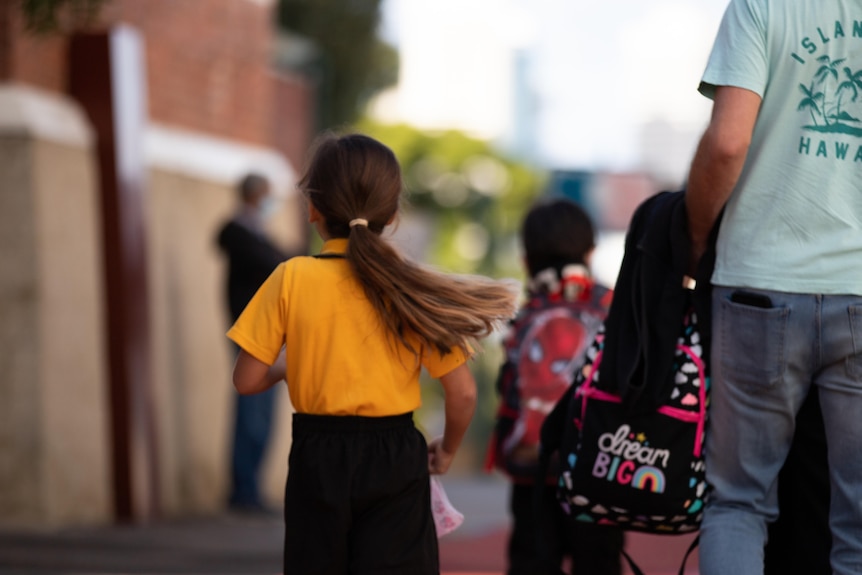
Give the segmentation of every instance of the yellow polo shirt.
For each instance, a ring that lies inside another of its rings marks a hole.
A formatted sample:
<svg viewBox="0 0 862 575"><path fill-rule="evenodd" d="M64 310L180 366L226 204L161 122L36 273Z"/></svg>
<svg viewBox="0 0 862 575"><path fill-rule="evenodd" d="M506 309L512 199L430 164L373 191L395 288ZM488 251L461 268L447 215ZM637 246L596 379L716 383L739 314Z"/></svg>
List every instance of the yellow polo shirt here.
<svg viewBox="0 0 862 575"><path fill-rule="evenodd" d="M420 344L417 337L414 348L421 351L421 362L402 344L389 336L377 313L365 296L347 261L342 258L317 258L304 256L293 258L279 265L254 296L227 335L249 354L268 365L273 364L282 347L286 345L286 379L292 404L298 412L313 414L379 416L397 415L415 410L421 405L419 382L420 369L423 365L432 377L438 378L466 362L466 355L458 347L445 355ZM331 239L324 244L322 254L343 254L347 245L347 239Z"/></svg>

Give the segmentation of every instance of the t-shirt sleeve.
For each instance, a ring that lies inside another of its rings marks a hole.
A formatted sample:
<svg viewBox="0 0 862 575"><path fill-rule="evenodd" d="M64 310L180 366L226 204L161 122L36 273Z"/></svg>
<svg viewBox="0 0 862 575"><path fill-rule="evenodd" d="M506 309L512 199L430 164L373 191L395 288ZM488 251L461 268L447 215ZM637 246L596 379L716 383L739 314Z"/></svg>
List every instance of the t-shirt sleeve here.
<svg viewBox="0 0 862 575"><path fill-rule="evenodd" d="M698 89L701 94L712 99L717 86L730 86L751 90L763 98L768 80L768 60L766 34L766 11L761 0L732 0L726 10L719 28L705 71Z"/></svg>
<svg viewBox="0 0 862 575"><path fill-rule="evenodd" d="M433 378L437 379L453 370L466 362L469 357L458 347L453 347L448 354L441 354L438 350L426 348L423 352L422 360L422 364ZM472 347L467 350L472 354Z"/></svg>
<svg viewBox="0 0 862 575"><path fill-rule="evenodd" d="M276 268L251 299L240 316L227 333L227 336L246 352L267 365L273 365L285 342L286 328L287 296L284 288L288 274L287 264L283 263Z"/></svg>

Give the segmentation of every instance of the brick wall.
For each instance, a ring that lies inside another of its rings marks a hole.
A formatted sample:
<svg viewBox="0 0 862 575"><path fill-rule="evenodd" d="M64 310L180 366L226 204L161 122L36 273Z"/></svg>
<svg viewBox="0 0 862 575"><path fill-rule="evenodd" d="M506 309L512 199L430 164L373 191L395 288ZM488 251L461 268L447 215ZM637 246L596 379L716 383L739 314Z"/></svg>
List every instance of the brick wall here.
<svg viewBox="0 0 862 575"><path fill-rule="evenodd" d="M310 142L314 136L316 120L315 113L314 90L307 80L298 76L282 73L272 75L274 91L274 120L271 127L274 147L283 153L298 172L302 169Z"/></svg>
<svg viewBox="0 0 862 575"><path fill-rule="evenodd" d="M158 122L190 128L252 143L268 145L271 141L273 90L269 77L269 62L273 32L270 8L247 0L115 0L107 5L102 15L108 22L128 22L139 29L146 40L150 115Z"/></svg>
<svg viewBox="0 0 862 575"><path fill-rule="evenodd" d="M19 6L21 0L0 0L0 81L14 80L48 90L62 92L66 84L66 70L65 66L67 42L63 36L57 35L35 37L24 32L22 19Z"/></svg>
<svg viewBox="0 0 862 575"><path fill-rule="evenodd" d="M10 71L11 25L9 18L10 9L5 0L0 0L0 82L9 76Z"/></svg>
<svg viewBox="0 0 862 575"><path fill-rule="evenodd" d="M149 117L156 122L259 145L277 147L294 163L308 143L310 128L305 119L313 117L308 107L313 105L308 86L299 78L274 77L270 66L274 28L272 4L247 0L111 0L105 4L95 28L125 22L142 32L146 45ZM62 33L37 38L24 32L17 0L0 0L0 81L24 82L51 91L63 92L67 83L66 57L68 41Z"/></svg>

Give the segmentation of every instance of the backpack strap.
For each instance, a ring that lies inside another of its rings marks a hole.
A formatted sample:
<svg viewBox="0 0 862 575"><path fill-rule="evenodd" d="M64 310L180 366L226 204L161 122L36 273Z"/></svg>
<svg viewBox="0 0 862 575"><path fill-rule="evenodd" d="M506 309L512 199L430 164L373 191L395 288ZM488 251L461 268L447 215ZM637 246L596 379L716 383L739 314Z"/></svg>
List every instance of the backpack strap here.
<svg viewBox="0 0 862 575"><path fill-rule="evenodd" d="M700 535L699 533L693 540L685 554L679 570L677 575L684 575L686 563L689 557L692 552L699 544L699 539Z"/></svg>
<svg viewBox="0 0 862 575"><path fill-rule="evenodd" d="M620 549L622 554L629 566L633 574L634 575L644 575L643 571L639 567L631 557L624 549Z"/></svg>
<svg viewBox="0 0 862 575"><path fill-rule="evenodd" d="M699 534L698 534L688 548L684 556L677 575L685 575L685 567L688 559L692 552L699 544ZM644 573L625 550L623 548L621 551L629 566L633 574L634 575L644 575Z"/></svg>
<svg viewBox="0 0 862 575"><path fill-rule="evenodd" d="M318 254L311 256L318 259L345 259L346 255L342 253L325 253L321 254Z"/></svg>

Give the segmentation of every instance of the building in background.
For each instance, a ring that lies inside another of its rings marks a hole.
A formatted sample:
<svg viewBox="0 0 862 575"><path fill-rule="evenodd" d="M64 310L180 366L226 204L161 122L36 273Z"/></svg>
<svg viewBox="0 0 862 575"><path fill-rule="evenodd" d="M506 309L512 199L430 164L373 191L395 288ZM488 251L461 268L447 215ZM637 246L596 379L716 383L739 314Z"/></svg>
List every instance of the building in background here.
<svg viewBox="0 0 862 575"><path fill-rule="evenodd" d="M0 1L0 371L0 524L50 526L215 511L223 506L228 475L232 360L224 333L227 327L223 288L223 265L214 243L214 232L234 207L236 181L251 170L268 176L282 202L271 231L285 247L295 250L306 241L303 213L292 186L313 132L313 85L275 65L274 0L110 0L87 29L38 36L25 30L18 0ZM280 499L286 467L288 430L282 426L265 482L272 499ZM125 358L120 367L132 379L118 417L115 368L117 333L122 334ZM114 171L104 172L106 139L101 117L113 122ZM94 82L100 63L84 47L103 38L108 72ZM101 82L112 97L97 105L87 93ZM118 298L142 316L118 314L111 302ZM117 286L111 275L116 270L128 283Z"/></svg>
<svg viewBox="0 0 862 575"><path fill-rule="evenodd" d="M430 130L456 129L494 142L500 149L549 171L548 193L571 195L576 188L576 199L590 209L601 230L596 258L597 273L607 284L614 284L622 250L622 237L634 208L646 197L662 189L678 189L684 184L697 141L708 119L709 103L695 91L727 0L621 0L611 3L588 3L563 0L444 0L433 3L385 0L384 34L399 48L401 69L398 86L378 98L370 113L383 122L403 122Z"/></svg>

